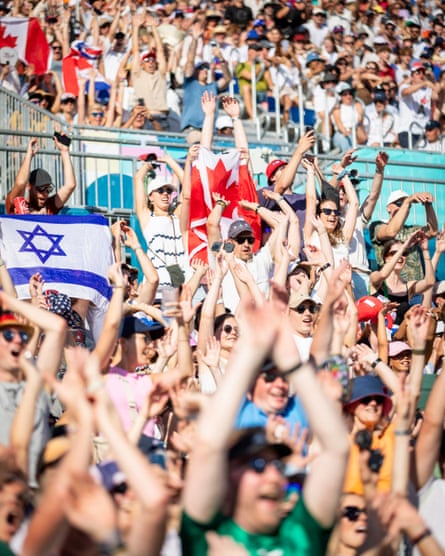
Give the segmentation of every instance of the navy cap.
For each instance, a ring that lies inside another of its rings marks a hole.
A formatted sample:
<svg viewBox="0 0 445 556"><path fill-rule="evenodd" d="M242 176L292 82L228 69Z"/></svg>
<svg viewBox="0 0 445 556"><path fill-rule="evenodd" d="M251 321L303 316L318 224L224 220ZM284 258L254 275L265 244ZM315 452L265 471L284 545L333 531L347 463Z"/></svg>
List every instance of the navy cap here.
<svg viewBox="0 0 445 556"><path fill-rule="evenodd" d="M435 120L429 120L425 126L425 130L440 129L440 125L439 121Z"/></svg>
<svg viewBox="0 0 445 556"><path fill-rule="evenodd" d="M119 337L128 338L137 333L149 334L153 340L157 339L163 336L164 332L164 326L157 321L151 321L145 320L132 316L128 316L122 319Z"/></svg>
<svg viewBox="0 0 445 556"><path fill-rule="evenodd" d="M380 91L374 93L374 102L385 102L387 101L387 97L385 93L386 92Z"/></svg>

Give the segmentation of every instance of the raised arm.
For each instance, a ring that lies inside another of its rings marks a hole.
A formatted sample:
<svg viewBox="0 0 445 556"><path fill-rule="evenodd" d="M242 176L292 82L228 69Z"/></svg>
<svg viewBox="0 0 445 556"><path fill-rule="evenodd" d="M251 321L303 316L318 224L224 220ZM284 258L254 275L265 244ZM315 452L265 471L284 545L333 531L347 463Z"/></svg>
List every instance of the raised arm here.
<svg viewBox="0 0 445 556"><path fill-rule="evenodd" d="M392 239L394 239L404 224L408 216L412 203L417 202L421 202L420 200L419 194L415 194L403 199L402 205L393 217L392 216L388 223L380 225L377 232L377 239L382 242Z"/></svg>
<svg viewBox="0 0 445 556"><path fill-rule="evenodd" d="M347 196L348 202L343 228L343 235L345 243L349 245L356 226L357 217L359 208L359 202L357 194L348 176L345 176L342 181L345 188L345 192Z"/></svg>
<svg viewBox="0 0 445 556"><path fill-rule="evenodd" d="M202 36L203 30L201 25L199 22L195 22L192 26L191 37L191 42L188 49L184 71L184 77L189 79L193 75L195 67L195 60L198 38Z"/></svg>
<svg viewBox="0 0 445 556"><path fill-rule="evenodd" d="M274 190L282 196L288 188L292 186L294 180L299 166L305 153L312 148L315 142L315 134L313 130L310 130L301 137L293 154L287 165L283 170L276 183L275 182Z"/></svg>
<svg viewBox="0 0 445 556"><path fill-rule="evenodd" d="M64 177L64 182L63 187L59 188L55 196L55 204L57 209L61 209L66 204L76 187L76 180L73 166L69 151L69 146L64 145L55 138L54 139L55 144L61 155Z"/></svg>
<svg viewBox="0 0 445 556"><path fill-rule="evenodd" d="M304 244L309 244L314 230L314 226L313 222L316 217L317 209L317 198L315 180L315 172L313 164L305 161L302 166L307 170L306 193L306 216L303 230Z"/></svg>
<svg viewBox="0 0 445 556"><path fill-rule="evenodd" d="M247 137L240 115L240 106L238 101L235 97L224 96L222 100L222 107L226 113L232 120L233 124L234 138L236 148L248 150L249 148Z"/></svg>
<svg viewBox="0 0 445 556"><path fill-rule="evenodd" d="M145 190L145 185L144 183L147 176L148 172L152 170L152 167L150 163L144 162L134 176L134 195L135 211L141 228L143 231L146 227L150 218L150 212L147 204L147 200Z"/></svg>
<svg viewBox="0 0 445 556"><path fill-rule="evenodd" d="M370 220L380 195L384 177L384 170L387 163L388 163L389 157L385 152L380 151L376 157L376 167L370 193L366 198L361 207L362 214L366 221Z"/></svg>
<svg viewBox="0 0 445 556"><path fill-rule="evenodd" d="M25 187L28 182L31 169L31 164L34 157L38 151L38 142L36 138L31 138L28 143L24 159L16 176L12 190L8 194L5 201L6 207L6 212L9 213L13 212L14 203L13 202L16 197L23 196L25 192Z"/></svg>
<svg viewBox="0 0 445 556"><path fill-rule="evenodd" d="M280 320L270 309L270 303L261 308L255 307L250 301L242 301L242 317L240 324L241 331L239 340L219 386L212 398L212 403L206 404L198 420L197 425L195 444L189 460L183 498L185 512L201 524L210 521L221 507L226 490L226 485L223 479L227 474L227 453L229 440L235 419L243 398L251 384L255 375L269 352L276 336Z"/></svg>
<svg viewBox="0 0 445 556"><path fill-rule="evenodd" d="M216 107L216 97L212 92L204 91L204 92L201 98L201 103L202 109L204 113L204 118L201 135L200 145L210 150L211 150L212 146L213 136L214 120Z"/></svg>
<svg viewBox="0 0 445 556"><path fill-rule="evenodd" d="M131 73L138 73L141 68L140 60L139 37L139 29L144 23L144 14L140 14L136 13L132 19L132 52Z"/></svg>

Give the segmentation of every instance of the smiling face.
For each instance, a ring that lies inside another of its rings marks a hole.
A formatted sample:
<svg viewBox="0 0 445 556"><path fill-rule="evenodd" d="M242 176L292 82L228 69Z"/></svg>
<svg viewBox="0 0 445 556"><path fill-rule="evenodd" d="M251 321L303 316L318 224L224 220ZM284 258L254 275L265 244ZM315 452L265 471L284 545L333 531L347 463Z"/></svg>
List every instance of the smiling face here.
<svg viewBox="0 0 445 556"><path fill-rule="evenodd" d="M377 395L370 395L358 400L351 409L354 417L354 422L357 430L365 428L371 429L371 430L375 428L379 422L383 414L384 397Z"/></svg>
<svg viewBox="0 0 445 556"><path fill-rule="evenodd" d="M9 543L19 528L24 518L25 502L25 498L28 490L26 484L22 481L17 480L6 484L0 489L0 540Z"/></svg>
<svg viewBox="0 0 445 556"><path fill-rule="evenodd" d="M237 322L234 317L227 317L224 321L220 327L216 331L215 335L220 342L221 348L224 351L231 351L233 348L238 338L239 334L239 330Z"/></svg>
<svg viewBox="0 0 445 556"><path fill-rule="evenodd" d="M282 472L272 463L268 463L262 472L258 472L252 469L248 462L240 468L242 473L238 483L238 489L233 516L233 520L241 527L252 534L273 534L280 525L283 515L283 503L287 481ZM262 453L260 457L270 462L278 458L272 450L269 452Z"/></svg>
<svg viewBox="0 0 445 556"><path fill-rule="evenodd" d="M352 551L357 550L363 545L367 537L368 525L368 519L365 502L362 496L354 494L345 494L342 499L340 509L338 526L340 549L338 552L342 554L348 550Z"/></svg>
<svg viewBox="0 0 445 556"><path fill-rule="evenodd" d="M46 185L38 186L30 186L29 191L29 200L31 208L42 209L46 204L49 196L52 190L51 183Z"/></svg>
<svg viewBox="0 0 445 556"><path fill-rule="evenodd" d="M260 408L265 414L277 414L284 410L288 402L289 396L289 386L286 380L273 371L259 374L254 386L251 398L254 404Z"/></svg>
<svg viewBox="0 0 445 556"><path fill-rule="evenodd" d="M389 358L389 364L392 370L398 373L409 373L411 364L412 354L411 350L406 350L394 356Z"/></svg>
<svg viewBox="0 0 445 556"><path fill-rule="evenodd" d="M10 327L5 327L0 329L0 371L7 373L13 373L19 370L19 359L29 340L29 335L23 328L12 326ZM5 377L6 379L11 377Z"/></svg>
<svg viewBox="0 0 445 556"><path fill-rule="evenodd" d="M121 338L122 352L122 361L121 366L130 372L134 371L136 367L150 365L156 357L157 353L156 346L156 341L153 341L149 333L136 333L127 338Z"/></svg>
<svg viewBox="0 0 445 556"><path fill-rule="evenodd" d="M294 331L297 335L304 337L309 337L313 331L313 327L317 310L317 306L315 302L307 300L296 307L291 309L289 314Z"/></svg>
<svg viewBox="0 0 445 556"><path fill-rule="evenodd" d="M149 199L152 204L154 208L155 214L158 210L160 213L164 213L168 212L174 190L172 186L165 184L165 185L155 190L149 195Z"/></svg>
<svg viewBox="0 0 445 556"><path fill-rule="evenodd" d="M327 200L320 203L320 219L324 225L328 233L332 233L336 228L338 224L339 215L334 212L338 211L338 207L336 203L330 200Z"/></svg>

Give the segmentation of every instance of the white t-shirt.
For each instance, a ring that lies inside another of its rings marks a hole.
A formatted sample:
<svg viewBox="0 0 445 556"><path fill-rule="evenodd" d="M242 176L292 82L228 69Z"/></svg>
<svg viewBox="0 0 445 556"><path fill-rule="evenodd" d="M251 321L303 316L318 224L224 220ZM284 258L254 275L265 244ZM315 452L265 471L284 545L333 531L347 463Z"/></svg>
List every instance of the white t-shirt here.
<svg viewBox="0 0 445 556"><path fill-rule="evenodd" d="M293 334L294 340L299 352L301 361L304 362L308 361L310 356L310 350L312 343L313 339L311 336L307 337L304 337L297 334Z"/></svg>
<svg viewBox="0 0 445 556"><path fill-rule="evenodd" d="M253 257L251 260L246 263L249 271L250 271L261 291L267 295L269 291L269 281L272 275L273 265L273 261L267 242ZM228 271L222 283L222 288L224 305L234 314L240 300L232 274ZM240 259L236 259L238 263L244 264Z"/></svg>
<svg viewBox="0 0 445 556"><path fill-rule="evenodd" d="M399 131L408 131L412 122L416 122L420 125L413 127L413 134L421 134L427 122L431 117L431 104L432 90L428 87L423 87L410 95L402 96L402 91L412 85L407 83L400 86L400 101L399 110L400 116L399 127Z"/></svg>

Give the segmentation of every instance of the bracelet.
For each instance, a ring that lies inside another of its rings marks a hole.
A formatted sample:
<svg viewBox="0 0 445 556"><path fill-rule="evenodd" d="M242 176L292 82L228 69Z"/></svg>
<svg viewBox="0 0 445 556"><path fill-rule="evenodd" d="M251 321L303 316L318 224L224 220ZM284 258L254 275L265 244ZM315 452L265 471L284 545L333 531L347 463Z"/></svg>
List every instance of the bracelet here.
<svg viewBox="0 0 445 556"><path fill-rule="evenodd" d="M240 117L239 116L235 116L231 118L232 120L232 122L240 120Z"/></svg>
<svg viewBox="0 0 445 556"><path fill-rule="evenodd" d="M374 369L375 369L377 365L383 362L381 358L379 357L378 357L371 363L371 367Z"/></svg>
<svg viewBox="0 0 445 556"><path fill-rule="evenodd" d="M112 285L111 287L114 289L118 289L120 288L124 289L126 287L123 285Z"/></svg>
<svg viewBox="0 0 445 556"><path fill-rule="evenodd" d="M432 532L430 528L426 527L424 531L419 535L416 537L411 539L411 542L412 546L416 546L418 544L426 538L432 535Z"/></svg>
<svg viewBox="0 0 445 556"><path fill-rule="evenodd" d="M277 201L276 199L276 203L279 203L284 200L284 197L281 195L279 195Z"/></svg>
<svg viewBox="0 0 445 556"><path fill-rule="evenodd" d="M227 204L230 204L225 201L221 199L219 199L216 201L216 205L218 205L224 208L224 209L229 205Z"/></svg>
<svg viewBox="0 0 445 556"><path fill-rule="evenodd" d="M255 213L258 214L259 210L262 208L261 205L258 205L255 209Z"/></svg>
<svg viewBox="0 0 445 556"><path fill-rule="evenodd" d="M407 429L405 430L395 430L394 432L395 436L409 436L411 435L411 431Z"/></svg>
<svg viewBox="0 0 445 556"><path fill-rule="evenodd" d="M413 355L425 355L425 349L412 349L411 351Z"/></svg>
<svg viewBox="0 0 445 556"><path fill-rule="evenodd" d="M323 272L324 271L331 266L331 263L329 262L327 262L317 270L320 272Z"/></svg>
<svg viewBox="0 0 445 556"><path fill-rule="evenodd" d="M218 298L220 299L217 299L216 304L223 304L224 302L222 298Z"/></svg>

